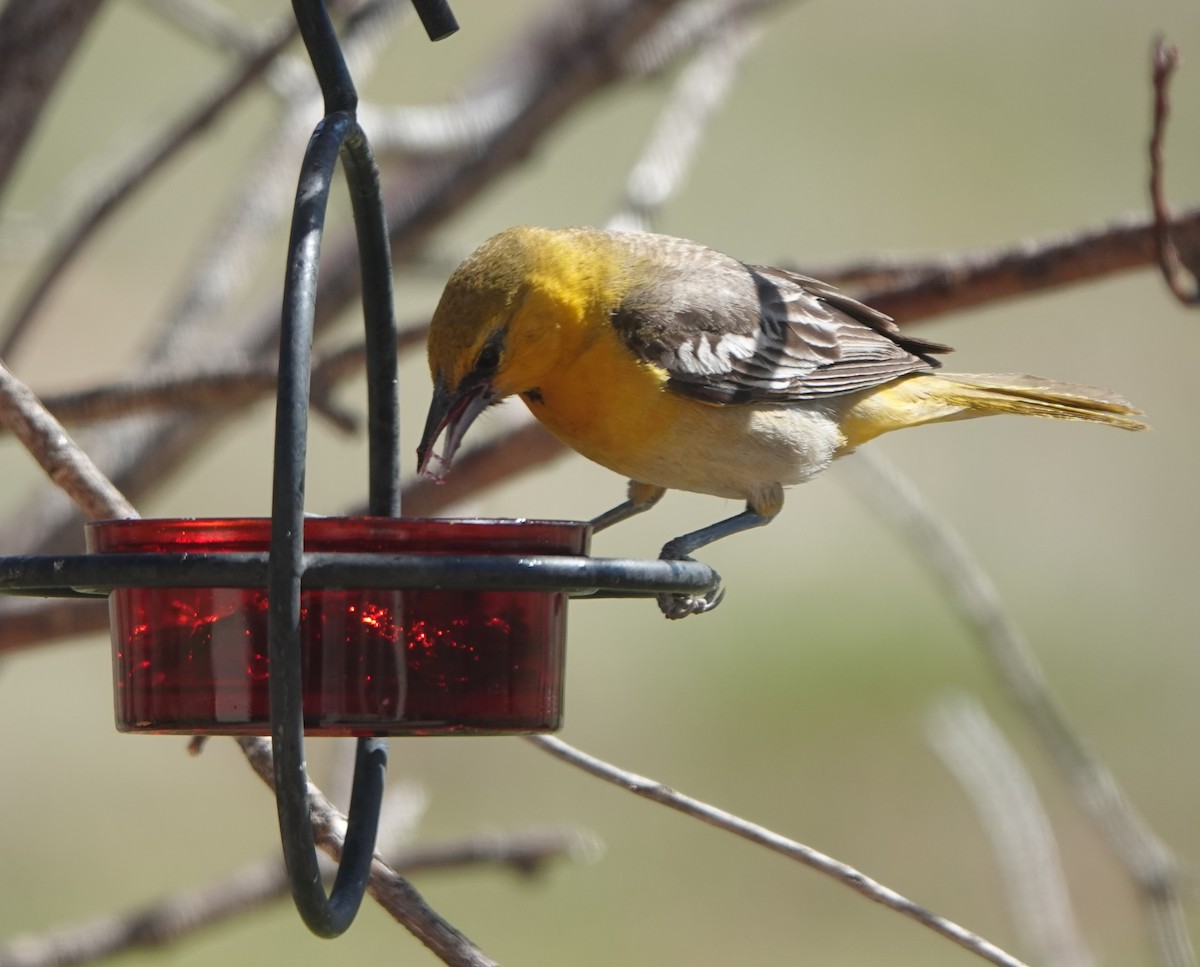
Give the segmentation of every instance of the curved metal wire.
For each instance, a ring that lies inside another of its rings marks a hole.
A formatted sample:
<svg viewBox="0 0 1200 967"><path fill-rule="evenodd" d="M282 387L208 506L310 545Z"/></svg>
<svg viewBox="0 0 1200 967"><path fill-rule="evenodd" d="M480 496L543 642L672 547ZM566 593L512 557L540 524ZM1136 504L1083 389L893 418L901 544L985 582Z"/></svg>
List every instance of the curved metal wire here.
<svg viewBox="0 0 1200 967"><path fill-rule="evenodd" d="M357 93L324 5L320 0L293 0L293 10L325 99L326 117L317 125L304 156L293 215L284 288L277 401L270 553L267 567L269 690L275 790L285 864L295 904L306 925L319 937L336 937L345 931L358 913L370 873L388 759L385 739L359 738L342 856L330 894L325 893L312 829L305 762L300 642L301 584L305 569L303 545L304 489L313 329L321 242L331 183L338 158L342 155L356 223L368 354L369 462L369 512L388 516L399 514L398 409L390 257L377 171L366 137L356 121Z"/></svg>
<svg viewBox="0 0 1200 967"><path fill-rule="evenodd" d="M293 9L325 100L326 116L315 128L304 158L294 208L283 299L269 553L96 554L49 557L0 557L0 593L51 596L101 596L118 587L267 587L269 687L276 794L284 856L295 904L308 927L321 937L335 937L347 929L361 905L372 863L386 764L384 739L360 739L340 865L328 897L323 887L310 817L304 746L299 624L301 587L528 589L602 596L709 591L717 582L716 573L698 562L524 556L305 554L302 546L309 389L314 316L321 243L330 188L339 156L350 192L357 234L366 335L369 424L369 513L374 516L399 516L398 398L390 253L378 174L366 136L356 120L357 94L322 0L293 0ZM458 29L446 0L412 0L431 39L439 39Z"/></svg>
<svg viewBox="0 0 1200 967"><path fill-rule="evenodd" d="M626 559L560 555L383 554L326 552L304 554L302 582L303 588L370 588L395 590L456 589L563 592L591 597L630 596L709 592L717 583L716 573L707 565L696 561ZM262 588L267 582L268 555L264 552L180 553L117 553L0 557L0 593L46 596L102 597L119 588L215 587Z"/></svg>
<svg viewBox="0 0 1200 967"><path fill-rule="evenodd" d="M430 40L435 41L442 40L456 32L460 28L447 0L413 0L414 5Z"/></svg>

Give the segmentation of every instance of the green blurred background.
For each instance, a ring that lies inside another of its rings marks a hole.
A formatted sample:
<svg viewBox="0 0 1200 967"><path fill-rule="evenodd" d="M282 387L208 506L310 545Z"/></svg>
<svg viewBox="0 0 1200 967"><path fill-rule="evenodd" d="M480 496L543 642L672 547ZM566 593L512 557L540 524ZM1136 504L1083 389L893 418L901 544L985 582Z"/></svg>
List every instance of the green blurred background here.
<svg viewBox="0 0 1200 967"><path fill-rule="evenodd" d="M704 552L728 581L727 601L713 615L667 624L649 602L579 602L572 607L565 740L822 849L1020 954L985 836L963 795L924 741L928 712L949 691L977 693L1025 756L1055 824L1080 924L1100 964L1151 964L1145 924L1127 880L998 686L989 666L911 552L856 499L837 470L792 495L777 523ZM1169 194L1181 208L1200 196L1200 11L1192 0L813 2L781 4L712 129L692 173L655 228L700 240L750 261L809 264L878 253L920 254L1007 243L1094 226L1146 207L1150 43L1160 30L1184 48L1167 145ZM985 562L1073 721L1185 863L1200 855L1200 734L1195 397L1200 318L1177 307L1151 270L939 320L916 331L958 346L952 370L1032 372L1116 388L1147 411L1155 431L1137 436L1044 421L998 420L931 428L872 444L914 481ZM415 835L424 842L480 831L565 823L592 830L605 844L595 863L559 864L534 883L488 869L426 876L416 882L434 905L496 959L511 964L967 964L969 954L821 876L565 768L518 739L394 740L392 777L422 785L430 805ZM119 737L112 729L107 642L98 637L19 654L0 668L0 939L82 919L210 880L278 848L273 804L227 740L190 759L182 739ZM152 330L276 108L271 96L256 93L115 222L56 296L15 370L41 392L117 377ZM47 223L56 224L76 187L93 183L223 70L223 60L133 3L109 4L25 159L4 214L0 298L11 304ZM604 223L669 89L671 76L614 88L591 102L438 238L439 250L458 255L509 223ZM150 956L165 964L434 963L432 956L370 904L345 939L314 940L284 903ZM544 3L456 0L462 34L434 47L411 21L397 36L363 94L379 104L443 100L503 48ZM258 405L140 510L147 516L267 513L271 408ZM620 498L623 481L573 456L477 499L463 513L585 518ZM309 464L309 510L335 514L363 497L365 445L314 423ZM737 508L714 498L672 495L652 516L597 540L599 554L653 555L665 539ZM4 438L0 511L12 512L41 484L31 460ZM406 461L425 413L429 381L416 358L402 366ZM396 291L402 320L428 312L442 280L400 273ZM316 779L335 783L336 743L310 744ZM268 292L282 275L282 240L250 289ZM237 11L251 23L281 9L262 1ZM360 385L340 397L360 409ZM332 337L354 338L350 317Z"/></svg>

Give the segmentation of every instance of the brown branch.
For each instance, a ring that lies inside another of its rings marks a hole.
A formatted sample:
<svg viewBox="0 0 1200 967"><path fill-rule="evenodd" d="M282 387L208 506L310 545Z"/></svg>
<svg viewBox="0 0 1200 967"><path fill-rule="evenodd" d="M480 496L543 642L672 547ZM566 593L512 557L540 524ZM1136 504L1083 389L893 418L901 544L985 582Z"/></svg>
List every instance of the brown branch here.
<svg viewBox="0 0 1200 967"><path fill-rule="evenodd" d="M820 267L820 278L871 277L900 281L867 294L866 300L910 325L948 312L1156 265L1153 223L1144 216L1057 237L965 254L951 254L908 262L891 259L853 262ZM454 472L442 486L427 480L413 480L404 490L405 513L416 517L436 514L476 493L534 469L566 452L565 448L539 426L531 423L510 431L456 458ZM76 602L53 602L35 605L27 601L0 600L0 614L6 622L6 636L0 643L0 654L104 628L100 612L91 604ZM1200 207L1183 212L1174 223L1176 236L1200 244ZM179 438L164 432L157 452L161 457ZM38 633L38 621L48 621L45 634Z"/></svg>
<svg viewBox="0 0 1200 967"><path fill-rule="evenodd" d="M35 395L0 362L0 422L16 436L57 486L91 519L137 517L135 509L103 474L51 414L47 412Z"/></svg>
<svg viewBox="0 0 1200 967"><path fill-rule="evenodd" d="M1154 221L1146 216L1135 216L1101 227L1084 229L1064 235L963 254L953 254L909 263L891 262L891 277L881 285L856 290L856 296L907 325L945 314L1153 266L1157 263ZM1183 211L1171 224L1177 238L1189 245L1200 246L1200 206ZM864 266L856 261L843 270L836 266L803 266L805 272L836 282L840 273L863 272Z"/></svg>
<svg viewBox="0 0 1200 967"><path fill-rule="evenodd" d="M409 164L403 177L385 185L384 198L394 261L401 262L412 256L435 229L476 198L485 187L528 158L533 147L573 109L599 91L628 76L627 52L654 29L681 0L620 0L593 2L552 9L552 14L523 34L520 42L477 80L474 91L512 90L520 93L508 122L451 159L440 158ZM350 233L328 245L323 260L316 312L318 324L341 311L359 292L356 245ZM252 331L274 331L278 309L265 309L251 327Z"/></svg>
<svg viewBox="0 0 1200 967"><path fill-rule="evenodd" d="M513 430L500 434L456 458L453 471L442 484L425 478L415 478L403 490L402 503L406 516L434 516L449 507L492 487L538 467L568 452L567 448L538 423L529 420Z"/></svg>
<svg viewBox="0 0 1200 967"><path fill-rule="evenodd" d="M929 508L914 487L890 465L872 453L860 452L842 468L873 510L904 535L941 583L948 600L955 606L998 673L1001 682L1030 723L1073 792L1081 809L1092 819L1133 882L1151 920L1161 962L1172 967L1193 967L1196 962L1182 909L1181 894L1184 878L1181 864L1128 799L1112 773L1071 725L1024 635L1009 618L994 583L951 526Z"/></svg>
<svg viewBox="0 0 1200 967"><path fill-rule="evenodd" d="M47 103L83 36L101 6L100 0L9 0L0 12L0 198L4 192Z"/></svg>
<svg viewBox="0 0 1200 967"><path fill-rule="evenodd" d="M453 967L497 967L495 961L488 957L463 934L437 914L402 876L377 856L372 865L367 891L387 912L445 962ZM317 845L336 860L340 858L346 819L310 781L309 786L310 816ZM237 740L255 773L273 790L274 786L271 744L267 738L244 737Z"/></svg>
<svg viewBox="0 0 1200 967"><path fill-rule="evenodd" d="M775 852L831 877L868 899L895 911L925 926L985 960L1003 967L1023 967L1021 961L974 933L932 912L844 863L805 845L677 791L649 778L624 770L581 751L554 737L539 735L527 737L527 741L559 760L606 782Z"/></svg>
<svg viewBox="0 0 1200 967"><path fill-rule="evenodd" d="M278 330L278 301L272 332L254 334L255 353L224 332L224 314L254 265L290 211L298 142L319 112L320 94L310 75L305 85L293 85L287 109L228 207L225 220L192 262L196 266L179 299L168 313L148 353L132 367L143 374L158 368L181 370L199 357L211 360L245 359L266 352ZM89 453L123 492L136 501L175 470L221 427L227 412L215 411L197 415L150 416L104 424L89 436ZM33 552L79 550L81 534L78 517L58 502L38 496L9 518L0 532L0 547L16 547ZM379 40L402 7L399 0L371 6L371 15L356 18L343 34L343 52L354 76L361 81L377 57Z"/></svg>
<svg viewBox="0 0 1200 967"><path fill-rule="evenodd" d="M155 373L130 381L42 397L44 407L64 424L77 425L147 413L159 413L172 410L231 410L246 406L274 392L278 384L276 363L264 360L235 363L217 371L194 373ZM312 408L345 432L354 432L358 427L358 419L335 408L330 397L340 382L365 369L365 346L362 342L315 356L311 376ZM409 325L400 332L397 343L398 354L407 352L424 343L427 323Z"/></svg>
<svg viewBox="0 0 1200 967"><path fill-rule="evenodd" d="M1187 306L1200 304L1200 281L1185 269L1172 234L1170 210L1165 198L1163 146L1170 109L1168 90L1171 78L1180 61L1178 47L1160 37L1155 41L1152 58L1153 115L1151 136L1149 142L1150 179L1149 190L1154 221L1156 257L1166 285L1179 302Z"/></svg>
<svg viewBox="0 0 1200 967"><path fill-rule="evenodd" d="M406 170L391 188L393 254L398 260L417 250L435 228L477 196L488 183L527 157L534 143L582 99L622 77L618 64L628 47L638 41L678 0L593 0L550 8L540 24L522 34L533 39L518 45L484 73L477 87L483 90L497 73L519 75L550 90L532 90L523 102L529 107L500 133L456 164L429 163ZM96 436L89 449L123 491L138 500L208 439L217 423L212 415L154 418L135 427L123 426ZM26 507L0 537L0 545L15 543L30 550L76 546L79 524L43 504ZM358 291L357 259L352 240L342 243L340 265L334 253L340 248L331 242L324 249L316 324L325 327ZM188 300L201 304L201 312L188 308L186 320L172 317L151 361L194 358L200 347L212 352L210 295L193 289ZM272 349L278 333L278 300L273 298L238 328L238 345L226 350L234 355L256 357ZM247 264L244 251L231 273ZM219 251L228 252L233 246L224 244ZM242 207L256 205L252 197Z"/></svg>
<svg viewBox="0 0 1200 967"><path fill-rule="evenodd" d="M120 954L178 942L203 929L220 925L243 915L257 913L264 906L288 897L288 883L283 861L277 857L249 865L208 886L164 896L147 905L36 936L18 937L0 947L0 967L68 967ZM576 830L536 830L489 834L442 843L408 846L393 852L387 863L399 874L410 875L488 865L510 869L525 876L539 873L551 862L587 851L588 837Z"/></svg>
<svg viewBox="0 0 1200 967"><path fill-rule="evenodd" d="M102 600L66 599L40 599L20 597L0 598L0 622L4 630L0 638L0 657L36 646L43 646L86 635L107 632L109 619L107 602Z"/></svg>
<svg viewBox="0 0 1200 967"><path fill-rule="evenodd" d="M50 293L90 240L120 206L142 188L196 137L203 132L266 71L297 34L294 18L288 17L214 91L152 144L138 154L116 182L99 193L60 236L50 253L42 260L19 302L0 330L0 358L9 358L23 335L27 332Z"/></svg>
<svg viewBox="0 0 1200 967"><path fill-rule="evenodd" d="M1019 756L978 700L960 693L938 703L926 729L931 746L966 793L989 840L1004 885L1013 924L1027 949L1036 953L1035 962L1052 967L1094 967L1095 962L1080 932L1072 906L1059 850L1052 827L1033 780Z"/></svg>
<svg viewBox="0 0 1200 967"><path fill-rule="evenodd" d="M710 121L729 93L745 59L756 47L763 34L761 30L751 28L745 20L734 19L707 38L682 72L643 149L626 182L624 202L620 211L606 224L611 229L649 231L654 218L668 200L677 194L702 142Z"/></svg>

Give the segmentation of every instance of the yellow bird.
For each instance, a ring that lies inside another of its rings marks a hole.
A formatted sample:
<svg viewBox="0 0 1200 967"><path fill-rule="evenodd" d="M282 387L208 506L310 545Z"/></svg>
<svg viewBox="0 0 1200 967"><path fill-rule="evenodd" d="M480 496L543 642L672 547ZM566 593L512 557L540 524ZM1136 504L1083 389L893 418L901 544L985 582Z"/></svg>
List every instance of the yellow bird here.
<svg viewBox="0 0 1200 967"><path fill-rule="evenodd" d="M929 423L1007 412L1088 421L1136 431L1146 426L1124 400L1104 390L1024 375L940 374L935 356L950 348L902 333L891 318L817 280L776 268L749 265L697 243L663 235L573 228L558 230L516 226L489 239L452 273L430 324L427 352L435 389L418 453L419 471L428 474L436 442L447 435L438 463L446 470L469 426L486 407L517 394L548 431L584 456L630 479L628 500L592 521L597 531L649 508L670 488L745 500L744 512L668 542L661 556L677 560L722 537L770 522L782 509L784 487L806 481L858 446L884 432ZM663 596L658 603L669 618L710 610L722 597L718 590L703 596Z"/></svg>

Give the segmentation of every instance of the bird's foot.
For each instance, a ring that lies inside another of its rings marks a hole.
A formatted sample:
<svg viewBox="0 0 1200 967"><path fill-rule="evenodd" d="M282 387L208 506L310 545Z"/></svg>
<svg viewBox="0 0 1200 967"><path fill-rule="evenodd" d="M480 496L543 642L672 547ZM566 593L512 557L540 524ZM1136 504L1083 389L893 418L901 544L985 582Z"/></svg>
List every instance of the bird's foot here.
<svg viewBox="0 0 1200 967"><path fill-rule="evenodd" d="M693 614L701 614L712 610L720 604L725 594L725 588L718 575L714 572L716 582L712 588L702 593L666 593L657 595L657 602L660 610L667 619L680 619ZM695 560L673 545L677 542L671 541L663 549L659 559L691 562Z"/></svg>

